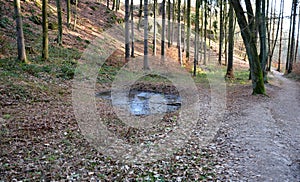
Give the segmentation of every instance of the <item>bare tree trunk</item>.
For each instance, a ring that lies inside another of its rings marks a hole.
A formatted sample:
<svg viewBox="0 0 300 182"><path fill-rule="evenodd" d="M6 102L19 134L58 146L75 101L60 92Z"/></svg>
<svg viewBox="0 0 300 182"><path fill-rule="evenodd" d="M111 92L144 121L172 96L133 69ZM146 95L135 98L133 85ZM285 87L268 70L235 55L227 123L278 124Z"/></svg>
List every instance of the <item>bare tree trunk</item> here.
<svg viewBox="0 0 300 182"><path fill-rule="evenodd" d="M190 48L190 44L191 24L190 18L191 6L191 0L187 0L187 38L186 36L187 41L187 45L186 56L188 62L189 60Z"/></svg>
<svg viewBox="0 0 300 182"><path fill-rule="evenodd" d="M141 23L142 15L143 9L142 11L143 5L143 0L140 0L139 13L138 18L139 16L138 25L138 29L140 32L140 25Z"/></svg>
<svg viewBox="0 0 300 182"><path fill-rule="evenodd" d="M284 12L283 14L284 6L284 1L282 0L281 13L281 25L279 26L281 26L280 30L281 28L280 33L280 37L279 52L278 64L277 71L279 71L280 73L281 69L281 59L282 47L283 31L283 20L284 22L283 16Z"/></svg>
<svg viewBox="0 0 300 182"><path fill-rule="evenodd" d="M287 73L291 73L293 68L294 57L295 51L294 52L295 46L295 38L294 40L295 34L296 18L297 0L293 0L293 25L291 39L291 46L289 58L289 63Z"/></svg>
<svg viewBox="0 0 300 182"><path fill-rule="evenodd" d="M168 0L168 46L170 49L171 45L171 2L172 1Z"/></svg>
<svg viewBox="0 0 300 182"><path fill-rule="evenodd" d="M173 46L175 31L175 26L176 22L175 24L176 21L175 16L176 18L175 13L175 6L176 2L177 1L173 0L173 4L172 8L173 6L172 13L172 30L171 43Z"/></svg>
<svg viewBox="0 0 300 182"><path fill-rule="evenodd" d="M44 61L48 61L49 57L48 48L48 21L47 12L48 0L43 0L42 3L42 20L43 36L43 41L42 46L43 44L42 56L42 60Z"/></svg>
<svg viewBox="0 0 300 182"><path fill-rule="evenodd" d="M293 9L291 10L290 23L289 31L288 42L288 48L286 60L285 72L287 72L289 65L289 60L290 62L289 57L290 53L291 41L292 24L293 24L292 21Z"/></svg>
<svg viewBox="0 0 300 182"><path fill-rule="evenodd" d="M125 60L128 61L129 61L130 53L130 40L129 25L129 19L130 15L129 6L129 0L125 0L125 19L124 17L125 23Z"/></svg>
<svg viewBox="0 0 300 182"><path fill-rule="evenodd" d="M180 23L181 17L181 7L180 9L181 5L181 0L178 0L178 11L177 20L178 26L177 24L178 28L178 40L177 44L178 50L178 59L181 65L182 66L183 66L182 57L182 53L181 49L182 51L181 47L182 49L181 44L181 21Z"/></svg>
<svg viewBox="0 0 300 182"><path fill-rule="evenodd" d="M157 34L156 27L156 14L157 4L157 0L154 0L153 13L154 18L154 22L152 23L154 23L153 27L154 25L154 29L153 44L153 54L155 57L156 53L156 37L157 39L156 34Z"/></svg>
<svg viewBox="0 0 300 182"><path fill-rule="evenodd" d="M161 41L161 54L162 60L164 60L165 52L165 20L166 16L164 15L166 15L165 8L165 0L163 0L162 3L162 26Z"/></svg>
<svg viewBox="0 0 300 182"><path fill-rule="evenodd" d="M222 53L223 37L223 0L218 1L220 2L220 12L219 14L220 18L219 22L220 20L220 29L219 44L219 54L218 61L221 66L222 62L221 61Z"/></svg>
<svg viewBox="0 0 300 182"><path fill-rule="evenodd" d="M67 26L69 29L71 22L71 5L70 0L66 0L67 8ZM109 0L108 1L109 3Z"/></svg>
<svg viewBox="0 0 300 182"><path fill-rule="evenodd" d="M298 55L299 40L299 35L300 31L299 33L300 29L300 6L299 6L298 21L298 25L297 36L296 45L295 56L294 63L296 63Z"/></svg>
<svg viewBox="0 0 300 182"><path fill-rule="evenodd" d="M207 0L204 0L204 15L205 13L204 18L205 16L204 21L204 59L203 64L206 65L206 61L207 57L206 53L207 51L206 43L207 39Z"/></svg>
<svg viewBox="0 0 300 182"><path fill-rule="evenodd" d="M108 11L110 9L109 6L109 2L111 1L107 0L106 1L107 4L106 4ZM66 0L69 1L71 0Z"/></svg>
<svg viewBox="0 0 300 182"><path fill-rule="evenodd" d="M61 47L62 45L62 38L63 34L62 23L62 17L61 4L60 0L56 0L57 9L58 25L58 31L57 42Z"/></svg>
<svg viewBox="0 0 300 182"><path fill-rule="evenodd" d="M230 5L229 10L229 35L228 33L229 44L228 57L227 72L225 76L225 77L230 79L234 78L233 67L233 59L234 41L234 14L232 5Z"/></svg>
<svg viewBox="0 0 300 182"><path fill-rule="evenodd" d="M195 46L194 51L195 49L194 54L194 64L193 75L196 76L196 73L198 61L198 56L197 52L200 50L198 50L199 40L199 12L200 4L200 0L196 0L196 8L195 25L195 43L194 48Z"/></svg>
<svg viewBox="0 0 300 182"><path fill-rule="evenodd" d="M27 59L25 49L25 44L23 30L22 15L21 13L20 0L14 0L14 6L16 22L17 40L18 58L19 61L23 62L27 62Z"/></svg>
<svg viewBox="0 0 300 182"><path fill-rule="evenodd" d="M239 26L240 26L242 36L246 49L249 61L250 66L252 83L253 89L253 94L266 94L264 85L263 74L261 67L261 64L259 58L255 40L255 35L251 30L252 26L248 24L251 22L248 23L246 18L244 14L244 11L239 1L231 0L230 1L230 2L233 7L235 11ZM250 0L245 0L245 2L251 5ZM249 7L248 6L247 11L249 13L248 9ZM261 25L264 26L266 25Z"/></svg>
<svg viewBox="0 0 300 182"><path fill-rule="evenodd" d="M130 11L131 15L131 57L135 57L134 54L134 20L133 5L133 0L131 0L131 4L130 9L131 7Z"/></svg>
<svg viewBox="0 0 300 182"><path fill-rule="evenodd" d="M148 0L144 0L144 70L149 70L148 57Z"/></svg>
<svg viewBox="0 0 300 182"><path fill-rule="evenodd" d="M74 19L74 25L73 29L75 30L76 29L77 21L77 15L78 17L77 12L78 0L75 0L75 6Z"/></svg>

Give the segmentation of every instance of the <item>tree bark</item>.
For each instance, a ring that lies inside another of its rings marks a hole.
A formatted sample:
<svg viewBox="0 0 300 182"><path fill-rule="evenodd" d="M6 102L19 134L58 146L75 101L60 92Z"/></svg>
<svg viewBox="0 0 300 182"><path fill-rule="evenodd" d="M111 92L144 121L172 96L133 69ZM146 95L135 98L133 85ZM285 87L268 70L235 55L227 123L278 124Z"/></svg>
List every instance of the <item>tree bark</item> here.
<svg viewBox="0 0 300 182"><path fill-rule="evenodd" d="M278 64L277 71L279 71L280 73L281 69L281 59L282 47L283 31L283 20L284 22L283 16L284 12L283 14L284 6L284 1L282 0L281 13L281 25L279 26L281 26L280 30L281 28L280 33L280 38L279 49Z"/></svg>
<svg viewBox="0 0 300 182"><path fill-rule="evenodd" d="M253 94L266 94L264 85L263 74L257 50L255 39L255 34L252 32L244 14L244 11L239 1L231 0L230 1L230 2L233 7L235 11L239 26L240 26L242 36L246 49L247 54L248 56L252 79ZM245 0L247 5L247 3L250 3L251 5L250 0Z"/></svg>
<svg viewBox="0 0 300 182"><path fill-rule="evenodd" d="M131 0L131 4L130 8L132 9L130 9L131 15L131 57L135 57L134 54L134 20L133 5L133 0Z"/></svg>
<svg viewBox="0 0 300 182"><path fill-rule="evenodd" d="M186 55L187 61L189 61L190 47L190 42L191 26L190 16L191 12L191 0L187 0L187 38L186 36L187 42Z"/></svg>
<svg viewBox="0 0 300 182"><path fill-rule="evenodd" d="M233 67L233 59L234 41L234 14L232 5L230 5L229 12L229 29L228 40L229 44L228 53L228 59L227 70L226 77L230 79L234 78Z"/></svg>
<svg viewBox="0 0 300 182"><path fill-rule="evenodd" d="M16 22L17 40L18 58L19 61L23 62L27 62L27 59L25 49L25 43L23 29L22 17L20 4L20 0L14 0L14 6Z"/></svg>
<svg viewBox="0 0 300 182"><path fill-rule="evenodd" d="M154 23L153 28L154 26L154 31L153 35L154 33L153 40L153 54L155 57L156 53L156 37L157 39L156 34L157 34L156 25L156 14L157 4L157 0L154 0L153 13L154 18L154 22L152 23Z"/></svg>
<svg viewBox="0 0 300 182"><path fill-rule="evenodd" d="M149 70L148 57L148 0L144 0L144 70Z"/></svg>
<svg viewBox="0 0 300 182"><path fill-rule="evenodd" d="M61 4L60 0L56 0L57 10L58 25L58 29L57 44L58 42L59 46L62 46L62 38L63 34L62 23L62 15Z"/></svg>
<svg viewBox="0 0 300 182"><path fill-rule="evenodd" d="M220 20L220 28L219 43L219 50L218 61L221 66L222 62L221 61L222 53L223 37L223 0L220 0L220 12L219 14L220 18L219 22Z"/></svg>
<svg viewBox="0 0 300 182"><path fill-rule="evenodd" d="M49 57L48 48L48 21L47 12L48 0L43 0L42 3L42 24L43 34L43 38L42 47L43 45L42 52L42 60L44 61L48 61Z"/></svg>
<svg viewBox="0 0 300 182"><path fill-rule="evenodd" d="M298 54L299 43L299 39L300 27L300 7L299 5L298 18L298 25L297 36L296 45L295 56L294 63L296 63Z"/></svg>
<svg viewBox="0 0 300 182"><path fill-rule="evenodd" d="M293 68L294 56L295 52L294 48L295 50L295 38L294 40L295 34L296 18L297 1L298 0L293 0L293 25L291 39L291 46L289 58L289 63L287 73L291 73Z"/></svg>
<svg viewBox="0 0 300 182"><path fill-rule="evenodd" d="M129 25L129 18L130 14L129 7L129 0L125 0L125 19L124 17L125 23L125 60L128 61L129 61L130 53L130 42L129 38L130 40Z"/></svg>
<svg viewBox="0 0 300 182"><path fill-rule="evenodd" d="M69 29L71 22L71 5L70 0L66 0L67 8L67 26ZM109 3L109 0L108 1Z"/></svg>
<svg viewBox="0 0 300 182"><path fill-rule="evenodd" d="M178 59L181 65L182 66L183 66L182 57L182 53L181 49L182 51L181 36L181 21L180 23L181 17L181 0L178 0L178 10L177 8L178 12L177 16L178 30L178 40L177 44L178 50Z"/></svg>
<svg viewBox="0 0 300 182"><path fill-rule="evenodd" d="M161 56L164 61L165 51L165 20L166 16L164 15L166 15L165 8L165 0L163 0L162 3L162 26L161 41Z"/></svg>
<svg viewBox="0 0 300 182"><path fill-rule="evenodd" d="M194 53L194 64L193 75L196 76L197 67L198 61L198 56L197 52L200 50L198 50L199 40L199 12L200 4L200 0L196 0L196 7L194 8L196 8L195 12L196 10L195 23L195 36Z"/></svg>
<svg viewBox="0 0 300 182"><path fill-rule="evenodd" d="M171 2L172 1L168 0L168 46L170 49L171 45Z"/></svg>

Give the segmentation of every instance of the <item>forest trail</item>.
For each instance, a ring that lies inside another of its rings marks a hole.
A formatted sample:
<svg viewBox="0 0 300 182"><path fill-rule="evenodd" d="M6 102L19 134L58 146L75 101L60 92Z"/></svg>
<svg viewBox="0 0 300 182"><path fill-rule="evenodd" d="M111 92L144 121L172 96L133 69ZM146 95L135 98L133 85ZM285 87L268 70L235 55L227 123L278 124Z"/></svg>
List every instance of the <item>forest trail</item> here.
<svg viewBox="0 0 300 182"><path fill-rule="evenodd" d="M280 83L280 88L275 97L266 102L256 104L252 104L246 109L241 112L237 118L232 117L227 126L227 131L223 132L219 137L219 142L221 155L220 162L222 173L226 179L242 181L300 181L300 131L300 84L285 78L277 72L274 72L274 79ZM220 142L222 139L224 143Z"/></svg>

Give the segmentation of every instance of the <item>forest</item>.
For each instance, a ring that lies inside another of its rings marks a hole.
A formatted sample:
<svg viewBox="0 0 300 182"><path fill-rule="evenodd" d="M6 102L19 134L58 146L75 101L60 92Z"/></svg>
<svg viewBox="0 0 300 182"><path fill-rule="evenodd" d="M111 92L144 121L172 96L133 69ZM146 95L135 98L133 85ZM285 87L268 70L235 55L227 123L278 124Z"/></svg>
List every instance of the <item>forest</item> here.
<svg viewBox="0 0 300 182"><path fill-rule="evenodd" d="M299 49L300 27L300 5L298 0L163 0L5 0L0 2L0 181L273 181L300 181L300 53Z"/></svg>

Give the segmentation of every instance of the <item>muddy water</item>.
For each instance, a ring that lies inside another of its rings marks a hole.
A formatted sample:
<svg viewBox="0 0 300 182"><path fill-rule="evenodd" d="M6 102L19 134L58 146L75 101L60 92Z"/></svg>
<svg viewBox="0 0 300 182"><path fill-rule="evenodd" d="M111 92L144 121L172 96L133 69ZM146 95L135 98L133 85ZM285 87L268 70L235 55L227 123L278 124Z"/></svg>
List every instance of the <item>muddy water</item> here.
<svg viewBox="0 0 300 182"><path fill-rule="evenodd" d="M134 90L129 92L128 99L128 103L120 102L115 103L118 105L122 105L126 104L130 109L131 114L136 115L148 115L155 114L168 113L173 112L181 108L181 99L179 95L169 94L160 93L148 91L142 91ZM111 101L111 93L109 92L101 92L96 94L96 97ZM122 99L116 99L119 100L124 100Z"/></svg>

